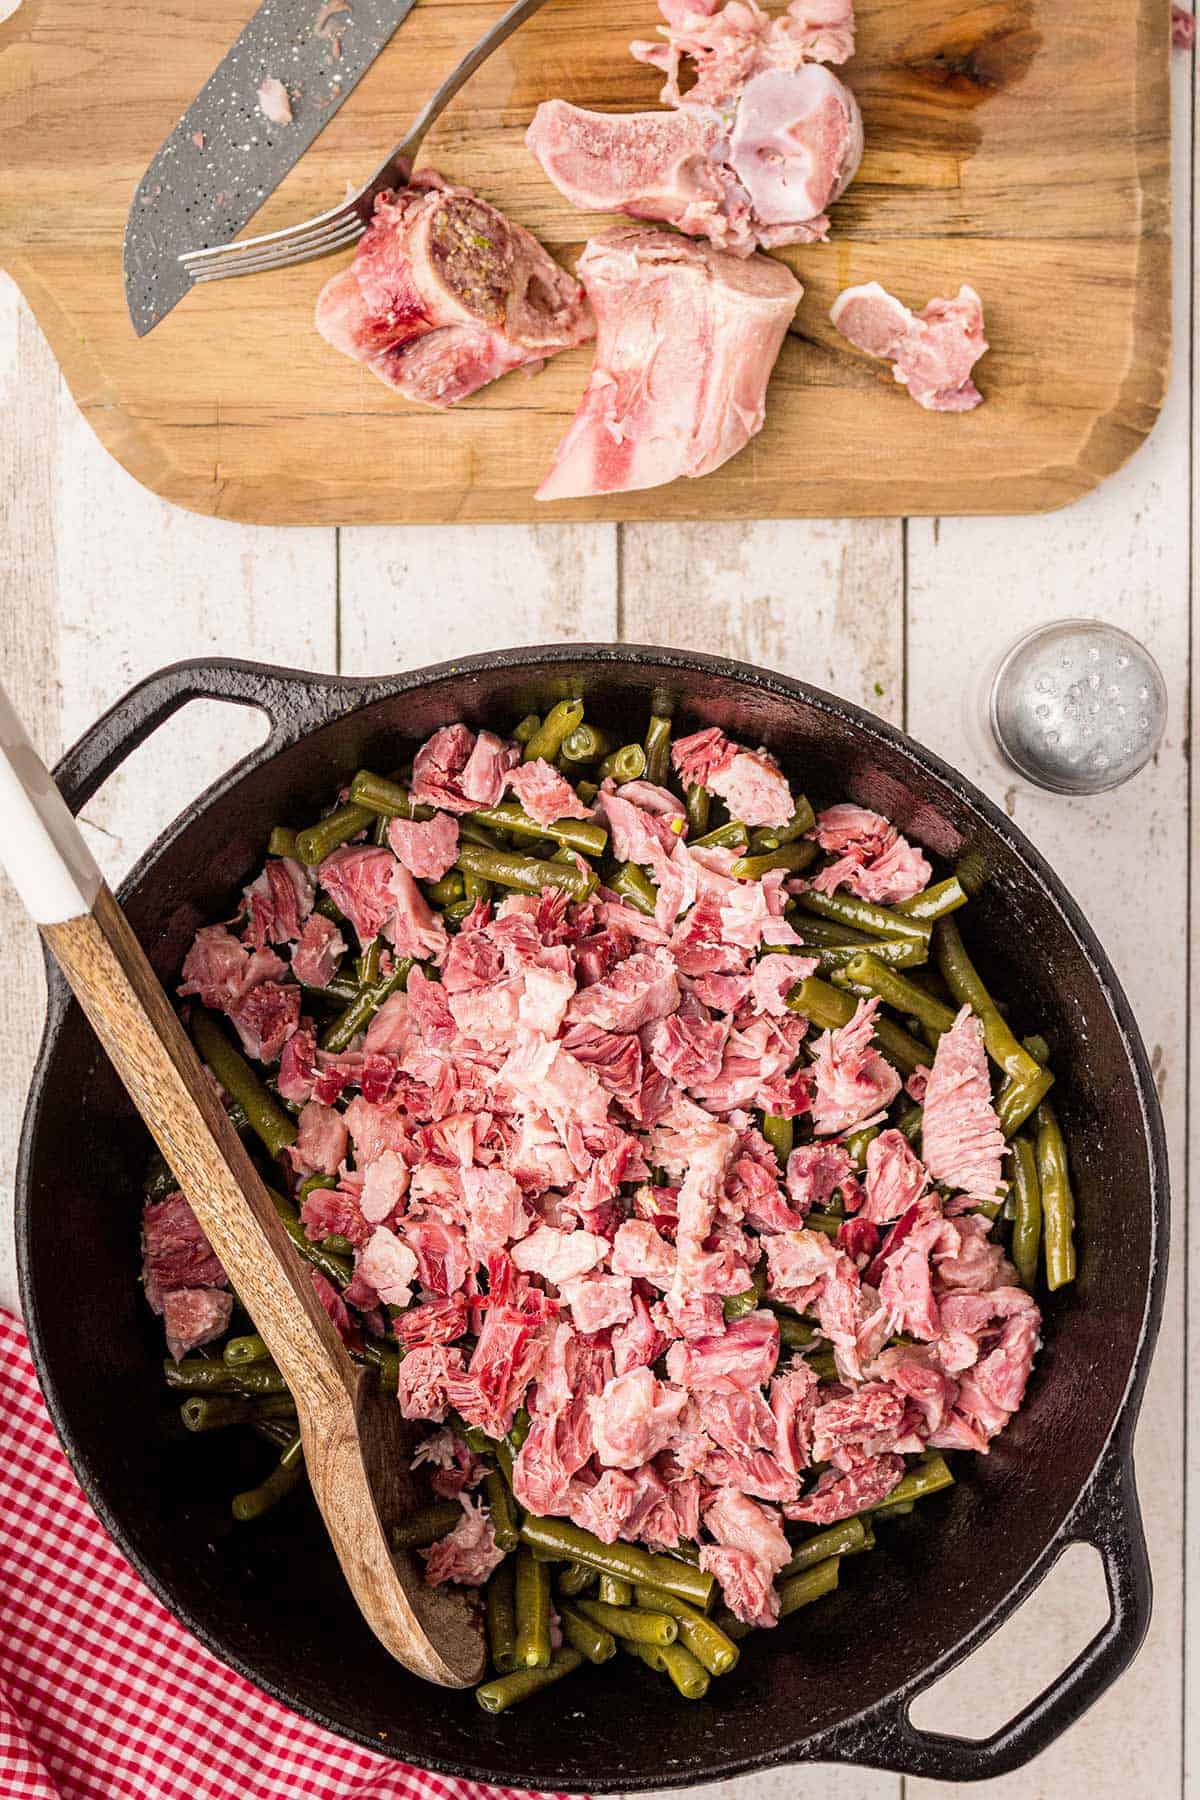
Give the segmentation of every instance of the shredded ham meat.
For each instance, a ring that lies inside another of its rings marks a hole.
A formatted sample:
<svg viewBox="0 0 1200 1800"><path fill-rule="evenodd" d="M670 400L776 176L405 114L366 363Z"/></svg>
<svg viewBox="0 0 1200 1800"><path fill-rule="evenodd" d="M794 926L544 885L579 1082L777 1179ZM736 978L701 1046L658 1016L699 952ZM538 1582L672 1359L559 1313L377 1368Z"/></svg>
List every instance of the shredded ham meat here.
<svg viewBox="0 0 1200 1800"><path fill-rule="evenodd" d="M925 1103L918 1151L894 1125L910 1099L873 1037L878 1000L861 1001L846 1026L815 1034L786 999L816 967L789 923L782 871L738 881L729 851L692 845L679 795L654 782L604 783L588 807L561 773L492 733L450 724L416 751L410 793L433 816L391 821L385 843L351 840L311 871L275 858L244 891L236 920L200 929L184 963L180 994L222 1013L253 1058L278 1062L278 1096L297 1116L289 1179L320 1178L297 1203L310 1242L337 1234L353 1248L353 1277L343 1292L314 1270L314 1290L348 1344L382 1332L401 1346L397 1399L404 1417L431 1428L415 1459L439 1496L461 1501L462 1517L425 1555L425 1580L480 1586L501 1559L463 1423L503 1438L523 1407L530 1418L511 1471L520 1506L657 1550L690 1541L738 1620L764 1627L778 1617L777 1577L793 1552L784 1524L826 1525L887 1499L911 1455L940 1447L984 1451L1022 1402L1039 1342L1040 1315L980 1210L1002 1187L1004 1147L979 1022L964 1008L916 1086ZM420 889L453 866L464 821L509 794L539 823L588 817L608 831L612 856L644 869L657 890L653 919L602 887L581 902L555 890L481 900L449 927ZM234 1305L222 1269L180 1193L144 1208L144 1284L175 1357L222 1335ZM929 862L879 814L845 803L820 812L812 835L831 859L813 883L892 905L927 886ZM749 826L787 826L798 799L771 753L738 745L712 726L676 738L671 757L680 786L699 781ZM408 956L413 969L344 1049L324 1050L311 993L374 943L385 979ZM762 1130L764 1112L792 1120L796 1141L783 1166ZM806 1321L812 1345L781 1349L781 1319ZM881 1125L856 1164L845 1135Z"/></svg>

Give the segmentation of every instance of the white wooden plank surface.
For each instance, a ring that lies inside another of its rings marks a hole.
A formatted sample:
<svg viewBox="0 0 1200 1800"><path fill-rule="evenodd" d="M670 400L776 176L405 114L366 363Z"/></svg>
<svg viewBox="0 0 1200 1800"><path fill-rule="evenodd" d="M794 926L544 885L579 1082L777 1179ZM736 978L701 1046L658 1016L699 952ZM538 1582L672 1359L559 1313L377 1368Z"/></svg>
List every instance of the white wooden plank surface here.
<svg viewBox="0 0 1200 1800"><path fill-rule="evenodd" d="M8 279L0 277L0 510L4 541L0 564L0 670L43 755L50 761L134 682L164 664L189 656L226 655L332 666L336 651L336 545L333 531L245 530L180 512L147 495L103 452L64 389L37 330ZM196 703L174 717L99 793L84 815L90 841L110 881L119 877L185 803L263 736L260 716L227 706ZM10 1222L17 1136L42 1011L41 955L6 883L0 883L0 939L9 951L9 977L0 989L0 1207L4 1249L0 1262L0 1303L16 1301Z"/></svg>
<svg viewBox="0 0 1200 1800"><path fill-rule="evenodd" d="M1184 1562L1190 1617L1200 1596L1200 1468L1192 1451L1188 1548L1185 1556L1184 1168L1187 1073L1188 882L1189 337L1177 335L1175 388L1159 431L1136 463L1081 506L1051 519L919 522L823 522L747 526L519 527L283 532L196 521L146 496L103 456L65 397L44 347L10 287L0 280L0 668L47 755L53 755L141 674L187 654L236 654L362 674L523 642L621 637L744 657L811 679L906 725L1005 802L1082 898L1126 981L1157 1061L1178 1187L1173 1285L1137 1452L1158 1591L1152 1635L1135 1669L1060 1745L1018 1776L974 1790L1027 1800L1200 1795L1200 1655L1185 1657ZM1152 644L1171 687L1172 731L1155 767L1117 797L1093 803L1053 801L1010 779L983 746L972 705L982 666L1024 626L1073 611L1113 617ZM109 873L117 876L178 807L256 739L256 721L231 709L194 707L180 718L88 807L92 839ZM996 1724L1067 1660L1103 1614L1098 1584L1072 1557L940 1700L940 1725ZM0 1215L11 1203L15 1140L40 1019L41 984L35 947L0 882L0 938L9 952L0 1000ZM795 1793L831 1800L934 1800L934 1788L864 1771L800 1769L696 1791L708 1800L780 1800ZM1189 59L1176 59L1177 312L1186 326L1191 276ZM0 1302L15 1294L8 1217L0 1216ZM1105 870L1154 871L1136 905Z"/></svg>

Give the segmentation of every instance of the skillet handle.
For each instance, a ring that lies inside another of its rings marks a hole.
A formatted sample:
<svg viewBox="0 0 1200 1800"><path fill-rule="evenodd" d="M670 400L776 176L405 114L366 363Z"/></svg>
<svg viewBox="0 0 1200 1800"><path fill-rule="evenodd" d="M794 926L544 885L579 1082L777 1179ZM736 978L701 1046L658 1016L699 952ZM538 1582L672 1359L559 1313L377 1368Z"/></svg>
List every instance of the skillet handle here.
<svg viewBox="0 0 1200 1800"><path fill-rule="evenodd" d="M193 700L212 699L255 708L266 714L272 727L268 742L251 753L257 759L273 753L317 725L360 703L362 683L231 659L191 660L166 667L130 689L68 750L54 770L54 780L72 812L77 814L104 782L144 740L176 712Z"/></svg>
<svg viewBox="0 0 1200 1800"><path fill-rule="evenodd" d="M832 1758L947 1782L992 1778L1011 1772L1042 1752L1084 1713L1131 1663L1145 1636L1151 1615L1152 1583L1129 1445L1110 1444L1085 1494L1059 1536L1054 1555L1038 1573L1039 1581L1070 1543L1090 1543L1102 1557L1110 1607L1109 1621L1058 1677L1001 1729L981 1741L921 1730L913 1725L908 1712L923 1683L887 1699L871 1714L848 1725L812 1748L813 1759Z"/></svg>

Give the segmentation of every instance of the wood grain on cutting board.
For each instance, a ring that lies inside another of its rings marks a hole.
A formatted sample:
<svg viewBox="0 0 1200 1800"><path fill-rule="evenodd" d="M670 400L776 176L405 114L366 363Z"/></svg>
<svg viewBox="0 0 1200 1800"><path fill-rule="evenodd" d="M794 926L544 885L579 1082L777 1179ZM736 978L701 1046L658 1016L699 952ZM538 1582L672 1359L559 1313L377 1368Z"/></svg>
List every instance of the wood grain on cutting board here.
<svg viewBox="0 0 1200 1800"><path fill-rule="evenodd" d="M331 350L312 329L312 302L337 260L196 290L146 339L136 339L125 310L120 250L128 201L154 152L246 21L249 0L26 0L0 28L0 260L23 288L89 421L116 458L155 492L198 511L249 521L311 524L592 518L661 519L1033 511L1060 506L1096 485L1134 450L1155 423L1169 363L1168 0L979 0L862 0L858 53L843 72L863 108L868 146L859 177L834 212L831 242L783 253L807 288L771 384L766 427L742 454L706 480L601 500L540 506L532 495L583 389L591 349L564 353L535 378L512 375L446 414L412 406ZM557 95L601 110L655 105L656 75L628 58L627 41L653 31L653 0L553 0L471 82L428 141L425 160L499 204L570 264L588 233L613 221L576 212L553 189L522 145L522 133L538 100ZM497 14L499 0L421 0L385 52L250 228L269 230L329 206L370 171L444 72ZM826 314L840 287L875 277L914 307L969 280L984 297L991 350L976 372L987 403L967 416L926 415L889 376L837 338Z"/></svg>

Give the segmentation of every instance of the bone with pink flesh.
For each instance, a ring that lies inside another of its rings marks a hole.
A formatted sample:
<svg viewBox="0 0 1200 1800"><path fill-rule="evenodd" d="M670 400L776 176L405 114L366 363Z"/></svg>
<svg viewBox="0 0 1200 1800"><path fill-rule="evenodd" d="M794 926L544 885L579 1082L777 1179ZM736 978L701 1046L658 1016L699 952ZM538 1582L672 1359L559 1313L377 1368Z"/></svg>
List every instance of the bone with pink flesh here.
<svg viewBox="0 0 1200 1800"><path fill-rule="evenodd" d="M414 400L440 407L450 406L513 367L537 368L548 355L593 336L593 324L580 288L531 235L465 189L451 189L433 172L420 172L406 190L379 196L373 220L350 267L327 283L317 301L316 326L331 345L354 360L366 363L381 380Z"/></svg>
<svg viewBox="0 0 1200 1800"><path fill-rule="evenodd" d="M809 63L795 71L769 70L750 78L735 105L722 110L689 104L664 113L599 114L556 100L540 105L525 140L550 179L574 205L587 210L618 210L638 218L665 221L733 253L747 255L757 247L823 239L829 227L824 209L839 197L856 172L862 151L862 121L854 97L827 68Z"/></svg>
<svg viewBox="0 0 1200 1800"><path fill-rule="evenodd" d="M983 397L969 376L974 364L987 350L980 297L964 283L955 299L934 298L916 316L876 281L844 290L831 308L830 319L845 338L870 356L891 361L895 378L926 411L969 411L979 404Z"/></svg>
<svg viewBox="0 0 1200 1800"><path fill-rule="evenodd" d="M537 497L549 500L647 488L684 476L701 477L729 459L762 427L767 383L803 289L784 266L765 258L735 259L689 239L649 230L615 229L588 243L577 268L596 313L598 332L595 364L576 417L564 437Z"/></svg>

